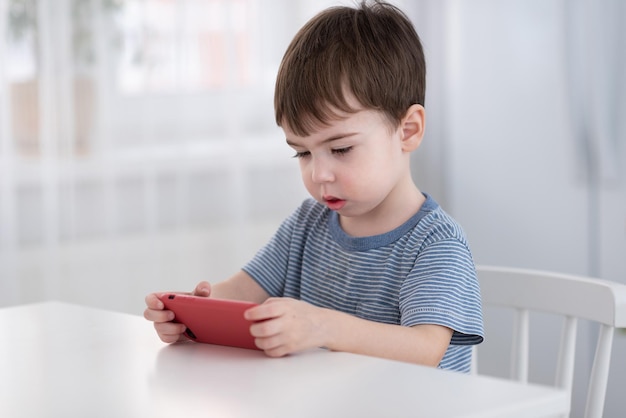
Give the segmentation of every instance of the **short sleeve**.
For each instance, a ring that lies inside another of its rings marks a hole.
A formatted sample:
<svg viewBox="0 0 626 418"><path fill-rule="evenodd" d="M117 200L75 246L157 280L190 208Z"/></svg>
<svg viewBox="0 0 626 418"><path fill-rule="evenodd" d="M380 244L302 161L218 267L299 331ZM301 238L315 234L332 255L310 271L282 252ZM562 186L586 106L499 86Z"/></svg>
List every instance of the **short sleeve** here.
<svg viewBox="0 0 626 418"><path fill-rule="evenodd" d="M454 330L451 345L472 345L481 343L484 337L480 291L474 264L469 250L465 243L456 238L448 238L430 243L418 254L413 269L407 277L401 289L400 300L401 324L407 326L422 324L434 324L446 326Z"/></svg>

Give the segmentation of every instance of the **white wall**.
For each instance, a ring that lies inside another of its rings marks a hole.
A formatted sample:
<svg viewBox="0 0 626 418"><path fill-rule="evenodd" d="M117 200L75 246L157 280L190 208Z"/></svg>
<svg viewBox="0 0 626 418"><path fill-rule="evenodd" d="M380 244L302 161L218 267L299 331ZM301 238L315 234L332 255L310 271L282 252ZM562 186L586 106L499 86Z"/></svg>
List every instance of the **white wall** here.
<svg viewBox="0 0 626 418"><path fill-rule="evenodd" d="M591 103L586 84L593 82L593 73L571 83L568 51L567 16L581 3L565 1L446 1L437 6L429 2L420 2L431 7L440 20L422 22L430 72L427 105L428 122L425 143L435 143L435 150L425 149L415 162L434 157L428 163L442 178L432 181L433 170L426 175L417 166L416 176L427 192L432 185L446 207L465 228L477 263L503 265L595 275L626 283L626 130L622 124L608 142L613 148L599 164L611 162L618 168L611 179L601 178L594 184L587 162L594 161L593 146L583 148L577 136L578 119L572 112L572 99L579 99L584 110L590 114ZM490 324L479 361L482 371L506 376L507 319L501 312L488 310L486 315ZM555 352L540 347L558 340L557 325L551 317L539 316L535 320L542 325L531 337L531 351L539 356L539 363L530 369L531 378L549 383L553 371L551 355ZM626 336L622 332L615 343L612 372L605 413L607 417L622 417L626 402L619 392L626 384L626 365L623 354L626 347ZM579 336L578 362L588 366L592 348L586 339L595 331L584 323ZM625 8L614 2L586 2L601 11L613 10L611 17L623 23L626 19ZM577 374L573 416L580 416L586 374ZM594 69L604 64L585 45L574 44L585 64ZM616 42L613 53L624 60L626 43ZM624 97L623 82L610 87L618 97ZM593 22L596 10L592 9L582 22ZM583 38L589 28L577 27ZM606 171L602 165L591 169ZM593 26L592 33L604 30ZM445 56L436 54L443 48ZM624 120L622 111L616 118Z"/></svg>

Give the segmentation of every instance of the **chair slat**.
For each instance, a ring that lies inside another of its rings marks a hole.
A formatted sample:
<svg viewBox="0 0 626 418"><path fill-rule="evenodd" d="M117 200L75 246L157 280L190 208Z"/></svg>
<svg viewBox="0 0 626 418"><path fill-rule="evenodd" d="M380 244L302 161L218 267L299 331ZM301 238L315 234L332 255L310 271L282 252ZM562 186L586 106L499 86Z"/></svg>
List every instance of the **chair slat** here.
<svg viewBox="0 0 626 418"><path fill-rule="evenodd" d="M571 391L573 382L576 346L577 325L578 323L577 318L568 315L565 319L563 327L559 350L555 384L558 387Z"/></svg>
<svg viewBox="0 0 626 418"><path fill-rule="evenodd" d="M517 309L513 331L512 360L512 366L511 375L512 379L525 383L528 382L529 356L529 311L525 309Z"/></svg>

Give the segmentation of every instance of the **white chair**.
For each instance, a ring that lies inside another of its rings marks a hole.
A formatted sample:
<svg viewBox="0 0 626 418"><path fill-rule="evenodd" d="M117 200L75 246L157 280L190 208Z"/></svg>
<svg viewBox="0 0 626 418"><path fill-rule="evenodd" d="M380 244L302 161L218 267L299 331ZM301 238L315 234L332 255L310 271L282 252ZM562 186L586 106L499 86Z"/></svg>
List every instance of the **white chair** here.
<svg viewBox="0 0 626 418"><path fill-rule="evenodd" d="M515 311L515 319L511 360L511 377L522 382L528 382L529 354L529 313L533 311L557 314L564 317L563 325L554 385L569 391L571 400L575 360L577 320L582 319L598 323L600 327L587 393L585 408L585 418L598 418L602 416L608 379L613 338L616 328L626 328L626 285L599 279L547 272L512 268L488 266L476 266L484 305L510 308ZM474 373L476 365L474 361Z"/></svg>

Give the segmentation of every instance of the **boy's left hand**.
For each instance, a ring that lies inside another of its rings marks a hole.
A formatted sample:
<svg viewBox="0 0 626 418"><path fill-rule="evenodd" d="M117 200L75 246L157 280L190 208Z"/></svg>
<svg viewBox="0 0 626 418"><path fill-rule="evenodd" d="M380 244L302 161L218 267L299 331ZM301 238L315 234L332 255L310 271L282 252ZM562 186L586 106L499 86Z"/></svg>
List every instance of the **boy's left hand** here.
<svg viewBox="0 0 626 418"><path fill-rule="evenodd" d="M279 357L311 348L324 346L326 321L324 320L327 310L315 306L305 302L289 298L270 298L262 304L250 309L245 312L245 319L256 322L250 328L251 333L256 339L256 345L271 357Z"/></svg>

